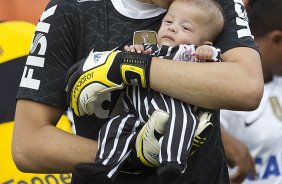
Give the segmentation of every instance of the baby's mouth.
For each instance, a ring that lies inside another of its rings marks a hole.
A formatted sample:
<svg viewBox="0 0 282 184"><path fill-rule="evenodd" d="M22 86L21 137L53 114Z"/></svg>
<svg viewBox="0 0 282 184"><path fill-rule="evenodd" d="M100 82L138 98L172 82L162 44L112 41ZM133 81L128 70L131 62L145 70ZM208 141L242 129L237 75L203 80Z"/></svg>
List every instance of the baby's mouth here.
<svg viewBox="0 0 282 184"><path fill-rule="evenodd" d="M164 39L168 39L172 41L174 41L173 37L169 35L167 35L163 36Z"/></svg>

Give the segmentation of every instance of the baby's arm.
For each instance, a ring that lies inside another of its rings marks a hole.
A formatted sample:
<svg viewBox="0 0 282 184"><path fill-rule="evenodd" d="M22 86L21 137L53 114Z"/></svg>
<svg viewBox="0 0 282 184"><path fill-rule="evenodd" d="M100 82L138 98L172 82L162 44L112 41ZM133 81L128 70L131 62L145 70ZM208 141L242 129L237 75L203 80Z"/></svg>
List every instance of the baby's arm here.
<svg viewBox="0 0 282 184"><path fill-rule="evenodd" d="M221 52L219 48L214 47L207 45L198 46L185 44L180 44L180 45L173 47L171 47L169 48L170 52L169 51L170 54L165 56L164 58L173 59L171 60L180 61L197 62L201 62L212 61L219 62L220 60L220 56Z"/></svg>
<svg viewBox="0 0 282 184"><path fill-rule="evenodd" d="M203 46L198 46L195 51L194 58L195 56L196 61L219 61L220 59L220 49L216 48L212 46L206 45L201 45Z"/></svg>
<svg viewBox="0 0 282 184"><path fill-rule="evenodd" d="M151 47L145 49L144 45L126 45L124 48L125 51L129 52L133 52L145 54L151 54L152 50Z"/></svg>

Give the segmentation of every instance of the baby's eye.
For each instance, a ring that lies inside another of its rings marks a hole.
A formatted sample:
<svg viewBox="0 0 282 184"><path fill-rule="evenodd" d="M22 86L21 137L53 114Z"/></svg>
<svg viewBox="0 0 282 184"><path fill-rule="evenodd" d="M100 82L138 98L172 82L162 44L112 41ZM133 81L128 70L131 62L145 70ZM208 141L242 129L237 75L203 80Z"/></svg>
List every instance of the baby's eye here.
<svg viewBox="0 0 282 184"><path fill-rule="evenodd" d="M173 22L170 20L164 20L165 23L170 24Z"/></svg>
<svg viewBox="0 0 282 184"><path fill-rule="evenodd" d="M182 29L186 31L191 31L189 27L185 26L182 26Z"/></svg>

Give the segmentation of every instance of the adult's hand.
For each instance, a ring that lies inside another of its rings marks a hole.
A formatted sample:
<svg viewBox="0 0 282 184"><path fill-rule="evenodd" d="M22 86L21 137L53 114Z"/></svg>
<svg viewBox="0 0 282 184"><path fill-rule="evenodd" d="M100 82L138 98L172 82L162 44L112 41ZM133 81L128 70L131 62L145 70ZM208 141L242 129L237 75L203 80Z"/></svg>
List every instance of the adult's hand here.
<svg viewBox="0 0 282 184"><path fill-rule="evenodd" d="M222 136L222 138L227 159L228 165L231 169L237 167L236 172L232 175L230 176L230 180L231 184L235 184L242 183L248 174L250 172L253 178L256 179L256 173L255 164L254 160L249 152L248 148L246 147L244 143L234 137L224 130L224 128L221 128Z"/></svg>
<svg viewBox="0 0 282 184"><path fill-rule="evenodd" d="M92 104L97 100L99 96L114 90L123 89L124 84L131 85L139 85L145 88L149 85L149 72L151 60L151 56L143 54L115 51L95 52L91 51L89 55L86 59L79 62L69 69L66 79L67 102L74 111L77 116L90 115L95 114L95 105Z"/></svg>

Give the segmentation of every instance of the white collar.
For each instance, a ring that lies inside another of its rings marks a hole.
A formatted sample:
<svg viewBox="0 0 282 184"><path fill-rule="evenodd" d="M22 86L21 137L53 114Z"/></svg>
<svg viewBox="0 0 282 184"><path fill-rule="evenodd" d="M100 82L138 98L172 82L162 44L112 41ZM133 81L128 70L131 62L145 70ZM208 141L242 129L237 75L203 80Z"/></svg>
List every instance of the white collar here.
<svg viewBox="0 0 282 184"><path fill-rule="evenodd" d="M111 0L113 5L118 12L123 15L129 18L138 19L143 19L155 17L165 12L166 12L166 10L154 4L142 3L139 2L135 0Z"/></svg>

